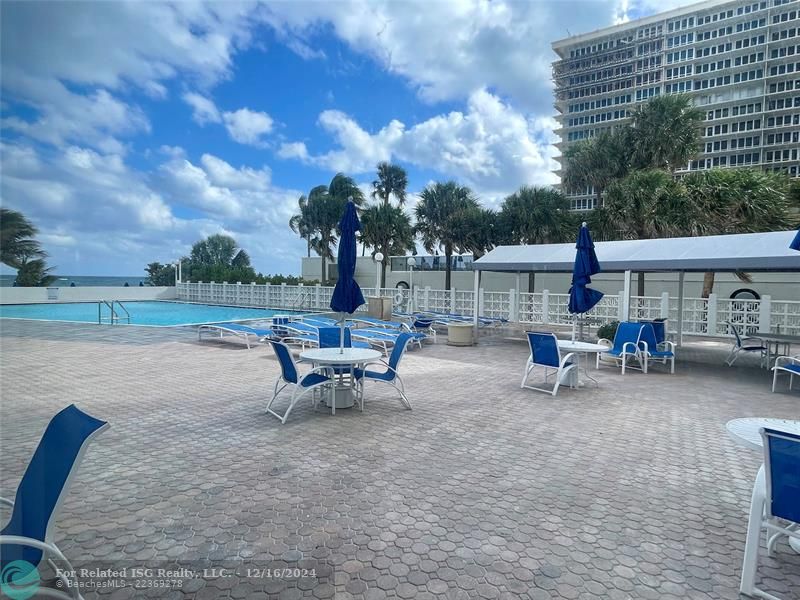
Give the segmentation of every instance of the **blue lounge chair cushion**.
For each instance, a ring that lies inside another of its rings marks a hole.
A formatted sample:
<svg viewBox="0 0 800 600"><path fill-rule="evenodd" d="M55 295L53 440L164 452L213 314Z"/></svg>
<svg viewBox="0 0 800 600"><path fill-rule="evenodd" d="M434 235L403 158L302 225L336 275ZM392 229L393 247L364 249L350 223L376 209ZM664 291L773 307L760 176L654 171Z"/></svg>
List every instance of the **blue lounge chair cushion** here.
<svg viewBox="0 0 800 600"><path fill-rule="evenodd" d="M666 351L648 350L648 354L652 357L657 358L670 358L674 356L674 353L670 351Z"/></svg>
<svg viewBox="0 0 800 600"><path fill-rule="evenodd" d="M790 371L794 373L800 374L800 364L787 364L781 365L780 369L784 369Z"/></svg>
<svg viewBox="0 0 800 600"><path fill-rule="evenodd" d="M304 378L301 383L301 387L311 387L318 384L323 383L330 380L329 378L323 375L316 373L311 373Z"/></svg>

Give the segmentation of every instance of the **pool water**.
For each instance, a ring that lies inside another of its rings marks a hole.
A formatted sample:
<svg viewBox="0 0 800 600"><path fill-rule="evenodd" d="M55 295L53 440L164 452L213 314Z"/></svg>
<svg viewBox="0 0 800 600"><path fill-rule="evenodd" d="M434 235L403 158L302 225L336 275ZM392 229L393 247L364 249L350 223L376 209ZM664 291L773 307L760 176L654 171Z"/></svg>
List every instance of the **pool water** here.
<svg viewBox="0 0 800 600"><path fill-rule="evenodd" d="M189 325L258 319L268 319L277 314L285 314L292 311L198 304L162 301L127 301L122 303L130 315L130 324L135 325L166 326ZM10 318L40 320L98 323L98 302L82 302L80 303L59 303L0 305L0 318ZM110 312L108 306L102 305L102 314L107 322ZM115 309L119 315L125 315L115 304ZM128 322L123 318L118 322L124 325Z"/></svg>

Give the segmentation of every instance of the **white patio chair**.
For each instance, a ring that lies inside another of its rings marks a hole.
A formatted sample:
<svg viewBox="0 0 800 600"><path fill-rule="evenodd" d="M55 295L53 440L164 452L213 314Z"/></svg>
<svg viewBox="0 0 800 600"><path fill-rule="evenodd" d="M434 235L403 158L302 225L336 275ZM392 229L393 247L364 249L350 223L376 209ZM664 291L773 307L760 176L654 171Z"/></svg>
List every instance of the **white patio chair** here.
<svg viewBox="0 0 800 600"><path fill-rule="evenodd" d="M788 373L790 377L789 384L789 390L791 390L793 385L793 377L796 375L800 376L800 355L794 356L780 356L776 358L775 363L772 369L774 373L773 377L772 392L775 392L779 372L784 372Z"/></svg>
<svg viewBox="0 0 800 600"><path fill-rule="evenodd" d="M765 364L768 359L768 347L762 339L757 337L746 337L742 339L735 325L727 319L725 322L733 332L735 337L735 342L725 362L729 366L733 365L741 352L750 353L758 352L760 355L760 366L764 367Z"/></svg>
<svg viewBox="0 0 800 600"><path fill-rule="evenodd" d="M761 429L764 451L764 462L757 475L753 490L744 555L740 592L745 595L773 600L781 599L755 587L761 532L766 529L766 546L768 555L772 556L777 540L784 536L800 540L800 482L797 472L797 466L800 461L800 436L784 432L767 429Z"/></svg>
<svg viewBox="0 0 800 600"><path fill-rule="evenodd" d="M521 388L550 393L555 397L562 382L569 380L570 387L574 388L575 375L572 371L577 368L577 363L573 361L575 353L568 353L562 357L555 334L548 332L527 332L530 352L521 384ZM543 388L527 385L527 381L537 366L543 367L544 373L544 383L546 384L549 376L555 371L555 382L552 389Z"/></svg>

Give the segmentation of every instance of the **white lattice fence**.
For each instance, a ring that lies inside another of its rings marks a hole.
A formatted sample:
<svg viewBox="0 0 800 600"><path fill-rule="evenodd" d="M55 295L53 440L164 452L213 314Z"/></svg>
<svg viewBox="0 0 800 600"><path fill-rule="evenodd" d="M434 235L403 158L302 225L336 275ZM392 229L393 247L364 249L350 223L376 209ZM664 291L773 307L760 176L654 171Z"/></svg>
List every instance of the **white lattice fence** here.
<svg viewBox="0 0 800 600"><path fill-rule="evenodd" d="M510 318L511 300L511 296L509 292L489 292L483 291L483 303L481 315L486 317L507 319Z"/></svg>
<svg viewBox="0 0 800 600"><path fill-rule="evenodd" d="M800 301L771 301L770 322L770 328L772 332L794 335L800 335Z"/></svg>

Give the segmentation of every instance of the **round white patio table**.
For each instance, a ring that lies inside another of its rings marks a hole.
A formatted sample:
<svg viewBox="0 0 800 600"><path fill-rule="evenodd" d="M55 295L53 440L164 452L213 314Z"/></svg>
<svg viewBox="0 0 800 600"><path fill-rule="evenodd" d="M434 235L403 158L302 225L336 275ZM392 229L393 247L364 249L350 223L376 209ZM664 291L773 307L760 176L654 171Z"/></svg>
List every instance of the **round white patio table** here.
<svg viewBox="0 0 800 600"><path fill-rule="evenodd" d="M354 403L354 398L352 385L354 380L352 376L354 368L363 366L380 360L382 353L376 350L364 348L344 348L334 347L330 348L318 348L306 350L300 353L300 358L316 365L335 366L350 366L351 384L344 384L343 372L339 374L339 381L335 387L334 400L328 399L327 404L335 415L335 408L351 408Z"/></svg>
<svg viewBox="0 0 800 600"><path fill-rule="evenodd" d="M760 429L765 428L800 435L800 421L787 419L753 417L755 418L739 418L726 422L726 428L730 437L738 444L746 448L763 452L763 440L760 433ZM796 552L800 553L800 541L790 537L789 544Z"/></svg>
<svg viewBox="0 0 800 600"><path fill-rule="evenodd" d="M576 353L578 364L576 385L580 387L584 385L580 377L580 371L582 370L586 378L598 385L597 380L593 378L588 374L588 370L585 365L589 354L596 354L608 352L609 348L604 345L578 341L568 340L558 340L559 349L563 351ZM583 368L581 368L581 357L583 357L584 364Z"/></svg>

